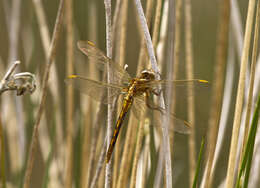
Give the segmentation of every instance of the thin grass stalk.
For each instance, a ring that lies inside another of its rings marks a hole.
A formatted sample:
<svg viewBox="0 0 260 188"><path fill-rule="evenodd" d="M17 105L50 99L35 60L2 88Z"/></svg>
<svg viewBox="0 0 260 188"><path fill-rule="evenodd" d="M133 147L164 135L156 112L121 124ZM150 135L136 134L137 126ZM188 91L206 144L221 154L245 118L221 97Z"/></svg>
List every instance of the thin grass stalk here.
<svg viewBox="0 0 260 188"><path fill-rule="evenodd" d="M166 38L168 27L168 16L169 12L168 10L169 4L168 0L165 0L163 6L161 22L160 29L159 40L157 45L157 49L156 51L159 65L159 69L162 70L164 66L165 62L165 58L166 58L164 54L165 50L166 42Z"/></svg>
<svg viewBox="0 0 260 188"><path fill-rule="evenodd" d="M127 166L129 172L132 167L132 172L130 180L130 187L133 186L131 187L135 186L136 182L136 177L137 165L139 157L140 157L141 147L140 143L142 139L143 135L143 129L142 124L145 122L141 122L141 125L139 122L138 125L140 133L140 134L137 135L137 140L132 138L131 143L132 150L134 151L134 144L136 147L133 164L130 165L131 158L128 157L128 161ZM141 47L139 55L139 57L137 65L136 75L138 75L141 70L146 66L145 63L146 56L145 49L144 38L142 37ZM153 2L153 0L149 0L148 2L147 0L145 15L148 25L150 25L152 12ZM144 117L145 112L142 113L144 114L140 114L140 117ZM136 140L136 144L135 143Z"/></svg>
<svg viewBox="0 0 260 188"><path fill-rule="evenodd" d="M115 47L116 45L115 46L116 33L117 29L119 21L120 15L122 11L120 10L125 9L121 6L123 6L122 4L126 1L118 0L116 2L116 5L113 18L112 33L112 43ZM122 20L125 18L120 19Z"/></svg>
<svg viewBox="0 0 260 188"><path fill-rule="evenodd" d="M254 150L255 140L256 135L258 126L259 115L260 107L260 96L259 94L255 110L252 121L252 126L251 124L252 130L252 138L247 140L250 142L250 151L248 155L247 166L245 174L244 185L242 186L246 188L248 187L248 183L250 174L251 167L253 155Z"/></svg>
<svg viewBox="0 0 260 188"><path fill-rule="evenodd" d="M157 0L156 7L155 15L154 24L153 30L152 41L154 47L157 47L159 36L159 29L161 17L162 1L163 0Z"/></svg>
<svg viewBox="0 0 260 188"><path fill-rule="evenodd" d="M126 42L127 26L128 10L128 1L124 1L122 2L121 19L121 24L120 35L119 52L119 63L121 67L122 65L122 68L125 63L125 58ZM114 25L118 25L115 21Z"/></svg>
<svg viewBox="0 0 260 188"><path fill-rule="evenodd" d="M105 114L105 106L103 103L99 103L97 109L97 111L94 117L95 117L93 125L91 128L91 137L90 144L88 144L89 140L89 139L85 136L89 134L86 131L89 131L89 129L85 129L85 133L84 144L83 148L82 159L84 158L85 164L85 156L89 155L87 152L87 146L90 145L90 155L88 160L88 164L87 166L82 168L81 180L82 178L81 186L82 188L89 187L90 187L90 183L92 185L91 181L93 180L94 166L97 162L96 160L95 162L97 149L96 147L97 143L98 135L100 132L103 119L99 117L103 117ZM93 30L91 30L90 38L93 39L94 37L94 41L97 41L97 31L96 33L97 25L97 20L93 20L93 15L96 19L97 15L97 6L95 2L91 2L91 9L89 18L90 18L93 25L91 28L93 28ZM96 78L97 76L97 72L96 68L95 63L91 63L89 64L90 72L90 77L92 78ZM87 176L85 176L83 170L85 171L83 168L87 168ZM103 79L105 82L104 74L103 72ZM93 110L93 105L89 108ZM104 149L104 153L106 151L105 147ZM90 105L93 104L91 101Z"/></svg>
<svg viewBox="0 0 260 188"><path fill-rule="evenodd" d="M146 67L146 62L148 62L144 60L146 60L146 53L145 40L142 34L141 36L141 46L139 54L138 64L137 69L137 74L145 68L149 68L150 67ZM153 5L153 0L147 0L146 8L145 13L145 17L147 22L148 28L151 22L152 11Z"/></svg>
<svg viewBox="0 0 260 188"><path fill-rule="evenodd" d="M242 161L236 184L236 187L240 187L241 179L242 176L245 171L246 171L245 176L247 176L244 180L244 187L247 186L248 182L251 165L251 162L253 154L254 146L255 142L255 138L257 129L259 116L260 106L260 96L259 94L258 98L254 114L253 116L252 125L251 125L249 134L245 148L245 152L243 154Z"/></svg>
<svg viewBox="0 0 260 188"><path fill-rule="evenodd" d="M215 108L211 108L210 113L209 123L210 131L208 139L209 141L209 145L207 153L208 155L208 162L206 174L205 179L205 187L212 187L212 167L216 145L217 138L220 118L221 114L221 110L223 95L224 79L224 75L227 58L228 38L229 21L230 11L230 1L223 1L221 4L218 25L217 43L216 54L216 60L214 76L213 87L213 95L211 101L211 106Z"/></svg>
<svg viewBox="0 0 260 188"><path fill-rule="evenodd" d="M111 30L112 32L111 15L111 10L112 12L111 5L111 0L104 0L105 9L106 25L106 41L107 57L112 58L112 35ZM107 138L110 142L111 139L113 127L112 122L113 124L113 119L112 114L113 106L114 105L110 104L108 106L108 110L107 125L108 123L107 130ZM112 167L111 160L110 161L106 166L105 181L105 188L110 188L111 186ZM108 78L108 83L111 83L112 80L109 66L108 67L108 74L107 72ZM109 146L109 142L107 142L107 150ZM110 93L110 92L108 89L108 97Z"/></svg>
<svg viewBox="0 0 260 188"><path fill-rule="evenodd" d="M231 9L231 15L232 31L235 41L236 45L235 46L237 53L236 52L238 59L241 59L243 47L244 40L244 36L242 26L242 22L241 15L237 0L232 0L231 3L232 8ZM241 151L243 141L244 127L243 125L241 131L239 131L238 146L239 151ZM250 72L249 74L250 68L249 64L248 64L246 69L245 86L245 90L249 90L248 85L249 87L249 80ZM239 167L239 161L241 157L240 152L237 152L236 157L236 164L235 171L237 171ZM241 121L244 123L246 118L246 108L243 108L242 113ZM245 95L244 102L247 103L247 95ZM240 66L241 61L235 61L237 62L239 66L237 67L241 67Z"/></svg>
<svg viewBox="0 0 260 188"><path fill-rule="evenodd" d="M134 188L136 185L136 180L137 166L139 159L142 147L142 143L144 135L144 120L142 121L140 121L139 126L138 125L139 129L137 139L136 145L134 158L132 167L132 171L130 183L130 188ZM140 117L143 117L143 113L142 116Z"/></svg>
<svg viewBox="0 0 260 188"><path fill-rule="evenodd" d="M83 139L81 146L81 165L80 172L81 170L80 179L80 187L82 188L89 187L90 179L90 177L92 177L93 170L95 162L94 156L96 151L96 144L94 145L92 144L96 142L98 133L96 133L97 129L101 126L95 127L93 125L94 108L93 103L95 102L90 100L89 96L83 96L85 97L81 98L84 102L83 103L87 106L86 111L82 110L83 114L85 114L84 117L84 121L82 129L82 141Z"/></svg>
<svg viewBox="0 0 260 188"><path fill-rule="evenodd" d="M104 141L104 143L101 150L101 154L100 154L96 169L96 171L91 183L90 188L95 188L97 185L98 179L100 176L100 175L105 159L107 144L107 140L109 139L105 138Z"/></svg>
<svg viewBox="0 0 260 188"><path fill-rule="evenodd" d="M137 10L141 24L144 34L147 47L149 56L150 56L150 60L152 69L154 70L157 76L157 79L160 79L159 70L155 56L152 43L151 38L144 14L143 11L143 9L140 0L135 0ZM164 152L165 152L165 158L166 178L166 187L172 187L172 177L170 148L169 138L168 131L168 124L164 124L163 122L162 128L164 144L165 148ZM165 105L164 100L162 95L160 95L160 106L165 109Z"/></svg>
<svg viewBox="0 0 260 188"><path fill-rule="evenodd" d="M138 121L137 120L133 115L130 115L129 121L128 124L132 126L127 126L127 129L125 141L123 153L120 168L119 175L116 188L117 187L118 188L124 187L122 186L126 185L126 177L128 177L128 174L130 170L131 164L131 159L133 154L135 142L135 139L133 139L133 133L137 128Z"/></svg>
<svg viewBox="0 0 260 188"><path fill-rule="evenodd" d="M195 176L194 177L192 182L191 185L192 188L196 188L197 186L199 172L200 168L201 162L202 157L205 143L205 137L203 137L201 143L199 154L199 156L197 162L196 173L194 173Z"/></svg>
<svg viewBox="0 0 260 188"><path fill-rule="evenodd" d="M154 182L154 186L152 187L157 188L161 187L162 178L163 174L163 164L164 160L163 162L164 158L163 147L160 147L159 152L159 156L157 164L156 173Z"/></svg>
<svg viewBox="0 0 260 188"><path fill-rule="evenodd" d="M100 174L101 177L99 182L98 183L97 188L101 188L105 187L103 186L105 183L105 168L102 168L101 175Z"/></svg>
<svg viewBox="0 0 260 188"><path fill-rule="evenodd" d="M117 185L117 187L122 187L122 185L126 184L126 178L128 173L132 167L131 162L131 154L133 153L136 139L132 139L134 138L131 136L133 133L128 133L128 131L132 131L136 129L137 128L135 128L129 129L128 127L127 133L124 150L123 154L123 158L121 164L121 169L124 171L120 173ZM135 126L136 127L137 121L135 117L133 117L133 114L130 114L130 119L128 124L130 125L134 124ZM139 59L137 67L137 73L142 69L140 68L142 59L144 57L143 55L141 59L139 55ZM151 11L151 4L148 2L152 2L148 0L147 5L148 3L146 12L148 15ZM141 46L141 50L142 52L142 48ZM135 127L134 126L130 126L133 127Z"/></svg>
<svg viewBox="0 0 260 188"><path fill-rule="evenodd" d="M239 9L237 0L231 0L231 8L232 6L231 15L231 22L232 30L236 44L235 46L236 48L239 59L241 58L241 56L243 48L243 40L244 42L243 35L242 26L241 15L239 13Z"/></svg>
<svg viewBox="0 0 260 188"><path fill-rule="evenodd" d="M14 134L7 137L13 138L15 139L11 139L8 144L11 146L10 149L10 162L11 160L10 171L13 172L17 172L22 166L25 156L22 154L24 154L25 146L25 124L24 126L25 121L23 111L24 113L22 99L23 98L16 96L13 93L13 96L6 96L13 100L14 102L16 125L16 129L14 126L13 128L8 126L7 129L14 129L11 131L7 131L12 134ZM10 22L8 30L9 30L9 48L8 61L8 65L11 65L12 62L17 60L19 55L18 53L19 41L20 26L21 12L21 0L17 0L19 1L14 1L11 6L11 10L10 19L8 22ZM17 160L17 155L21 156L21 160ZM11 149L15 146L19 148L20 149ZM10 112L8 113L12 113L14 112Z"/></svg>
<svg viewBox="0 0 260 188"><path fill-rule="evenodd" d="M164 116L162 120L163 122L162 130L163 136L163 146L162 144L163 150L164 155L163 153L164 160L164 170L165 172L163 177L164 185L168 188L173 186L172 183L172 171L171 156L171 152L170 150L171 146L169 142L169 141L173 140L173 135L166 135L168 134L169 120L169 112L167 112L166 116ZM173 1L169 1L167 10L168 12L168 31L167 29L168 36L168 40L169 46L168 46L166 63L167 69L167 79L169 79L173 73L172 71L174 56L173 50L175 49L175 29L174 31L176 18L175 17L174 11L168 11L169 10L175 10L174 2ZM173 101L169 99L172 97L172 85L170 85L170 86L166 92L166 94L168 101ZM161 100L161 105L165 106L162 99ZM167 104L171 107L172 103Z"/></svg>
<svg viewBox="0 0 260 188"><path fill-rule="evenodd" d="M5 188L6 186L6 167L5 163L6 165L5 154L6 156L5 149L5 140L3 128L1 116L0 114L0 165L1 163L0 169L0 173L1 181L0 183L1 187Z"/></svg>
<svg viewBox="0 0 260 188"><path fill-rule="evenodd" d="M43 45L44 55L45 53L45 58L48 59L48 55L51 43L48 28L45 13L43 8L42 1L40 0L34 0L32 1L35 9L36 17L38 22L40 33L41 41ZM57 75L58 75L57 70L55 66L51 67L51 68L54 73L52 76L52 80L54 80L54 81L50 83L50 90L52 94L53 95L57 105L57 109L60 109L60 96L57 87L58 80ZM57 141L58 139L58 145L60 146L62 142L62 138L61 133L62 133L61 122L61 115L59 111L57 110L56 111L57 114L55 115L56 119L55 118L56 122L58 128L56 132L59 133L58 136Z"/></svg>
<svg viewBox="0 0 260 188"><path fill-rule="evenodd" d="M42 88L43 86L40 104L37 114L35 123L33 131L32 139L31 141L29 155L25 173L24 185L23 186L24 188L28 188L30 184L30 180L34 161L37 145L38 130L40 122L45 106L45 102L47 94L47 87L50 69L56 55L57 43L59 39L59 35L61 30L64 7L64 1L60 0L60 2L57 16L55 25L51 44L47 61L46 67L44 73L43 81Z"/></svg>
<svg viewBox="0 0 260 188"><path fill-rule="evenodd" d="M188 85L188 106L187 104L188 112L188 120L192 126L191 129L191 133L189 137L189 168L190 186L191 188L192 184L193 178L195 174L195 168L196 144L195 129L196 131L195 124L195 105L194 92L194 88L192 85ZM192 79L193 77L193 59L192 38L192 29L191 2L190 0L186 0L185 3L185 26L186 30L185 35L186 57L186 69L187 79Z"/></svg>
<svg viewBox="0 0 260 188"><path fill-rule="evenodd" d="M67 111L66 113L67 131L66 143L67 149L65 167L66 165L65 172L65 187L69 188L72 187L73 181L73 160L74 148L73 139L74 131L73 127L74 127L73 115L74 107L74 103L73 98L74 94L73 90L72 85L68 85L67 88L67 103L66 107ZM67 40L67 71L67 75L69 75L73 74L74 50L73 48L74 46L74 41L73 20L73 5L72 0L66 0L66 18Z"/></svg>
<svg viewBox="0 0 260 188"><path fill-rule="evenodd" d="M242 55L241 62L241 66L239 78L238 88L236 101L235 110L234 120L233 125L232 138L231 142L229 160L227 173L226 186L231 188L234 184L235 168L235 156L236 158L238 140L241 118L242 109L244 97L245 80L247 64L248 63L248 59L250 44L251 35L252 31L253 18L255 6L255 0L250 0L248 6L248 11L246 25L245 34L245 38Z"/></svg>
<svg viewBox="0 0 260 188"><path fill-rule="evenodd" d="M247 139L250 121L251 113L253 98L253 92L254 86L255 74L257 55L258 47L259 29L259 24L260 10L259 12L260 5L260 1L258 1L257 4L256 16L255 23L254 39L252 56L252 60L250 74L249 95L248 93L248 95L246 117L244 135L243 142L242 146L241 153L242 154L244 153L246 141ZM239 166L241 166L242 160L242 155L241 155L240 159Z"/></svg>
<svg viewBox="0 0 260 188"><path fill-rule="evenodd" d="M232 32L230 30L229 35L229 39L228 56L228 60L225 77L225 81L224 92L223 97L221 114L219 126L219 131L216 144L215 155L213 161L212 167L213 171L212 172L212 176L214 176L214 175L219 157L223 154L221 149L224 147L225 141L225 134L227 126L228 119L230 115L231 104L232 94L234 89L233 84L234 86L235 60L235 45L233 40L231 36L232 36Z"/></svg>
<svg viewBox="0 0 260 188"><path fill-rule="evenodd" d="M99 168L99 164L103 165L102 164L104 163L98 162L96 169L95 176L92 178L93 172L92 171L94 170L89 170L94 168L95 158L97 141L98 137L98 133L101 133L100 129L102 122L102 118L100 118L100 117L104 116L106 107L101 103L100 103L95 117L96 117L93 128L93 133L92 135L93 139L91 139L91 147L92 145L90 152L90 159L89 159L91 163L88 164L90 164L89 166L87 180L87 186L85 187L89 187L91 184L91 187L95 187L96 183L95 181L97 181L100 173ZM106 147L103 147L100 154L100 159L106 152ZM91 177L92 179L92 181L91 182ZM82 178L84 178L83 176ZM104 157L103 158L104 160Z"/></svg>
<svg viewBox="0 0 260 188"><path fill-rule="evenodd" d="M237 0L231 0L231 19L232 33L232 37L233 35L236 43L235 47L237 52L238 58L241 59L243 47L244 37L243 39L243 34L242 21L240 13L240 9L239 9ZM249 66L248 64L248 68L246 71L246 84L247 82L249 86ZM239 66L240 66L240 62L238 61L237 61Z"/></svg>
<svg viewBox="0 0 260 188"><path fill-rule="evenodd" d="M128 2L127 0L120 3L122 4L121 8L120 14L121 20L120 18L121 23L120 26L119 45L118 53L117 53L119 61L118 61L120 66L121 66L122 68L125 63L125 59L126 41L127 26L128 6ZM113 172L113 188L116 188L117 184L118 173L119 169L120 161L119 162L120 157L121 137L119 136L117 141L117 145L115 147L115 152ZM117 111L120 112L122 105L122 100L118 100ZM116 25L120 25L115 21L113 23L114 32L115 32L115 29ZM116 15L117 12L115 12L114 20L118 20L115 18L119 17L119 13ZM115 33L113 36L114 41L116 37ZM120 0L116 2L120 2L116 4L118 4L122 1Z"/></svg>
<svg viewBox="0 0 260 188"><path fill-rule="evenodd" d="M18 39L19 35L20 21L21 0L18 0L12 3L11 12L9 33L10 44L9 57L9 64L11 64L11 62L15 61L17 57L18 51Z"/></svg>
<svg viewBox="0 0 260 188"><path fill-rule="evenodd" d="M163 55L165 50L166 40L166 36L167 32L170 33L169 31L166 31L172 27L172 31L173 33L173 28L174 26L169 24L169 28L168 26L169 4L168 0L165 0L163 5L162 16L161 20L162 19L160 27L160 32L159 41L157 47L157 55L160 68L161 71L163 66L165 64L164 62L165 56ZM164 156L163 147L160 147L159 150L159 156L157 164L155 177L154 184L154 188L158 188L160 187L163 174L163 170ZM172 51L172 49L170 49L171 45L168 49L170 51Z"/></svg>
<svg viewBox="0 0 260 188"><path fill-rule="evenodd" d="M41 38L42 39L41 41L43 45L43 48L45 53L46 59L48 55L48 50L50 46L50 42L51 43L47 25L45 15L43 8L43 6L41 0L32 0L34 7L36 11L35 12L37 20L38 20Z"/></svg>
<svg viewBox="0 0 260 188"><path fill-rule="evenodd" d="M150 122L149 120L145 125L144 129L145 141L144 149L143 164L142 176L143 178L142 177L141 187L144 188L146 184L147 180L145 179L147 176L148 170L149 156L151 152L150 151L150 130L149 126Z"/></svg>
<svg viewBox="0 0 260 188"><path fill-rule="evenodd" d="M132 169L132 172L130 182L130 187L134 187L136 184L136 180L137 164L140 156L141 148L141 143L143 136L143 126L144 122L142 120L140 124L139 122L139 129L138 133L136 146L134 158L133 165L131 165ZM140 50L138 62L137 67L136 76L145 66L145 59L146 55L145 50L145 42L143 36L142 38L141 46ZM150 25L152 12L153 5L153 1L152 0L148 0L150 1L147 1L145 14L148 25ZM143 114L140 114L140 117L144 117L142 116L146 113L143 112ZM129 166L130 168L130 165Z"/></svg>
<svg viewBox="0 0 260 188"><path fill-rule="evenodd" d="M57 85L58 81L57 74L58 76L57 70L55 66L51 66L51 72L53 72L50 79L53 80L49 85L50 91L54 99L55 103L55 114L56 140L58 147L55 148L55 156L56 160L53 162L58 164L58 175L62 177L62 170L64 163L64 150L63 137L62 133L63 133L61 121L61 110L60 112L61 107L60 94L59 94ZM48 51L50 48L51 43L48 28L45 14L41 0L32 0L34 6L36 17L37 19L40 32L40 36L43 47L45 58L48 59ZM43 116L45 119L45 112L43 112ZM37 80L41 80L39 76Z"/></svg>
<svg viewBox="0 0 260 188"><path fill-rule="evenodd" d="M174 28L169 28L170 31L170 29L174 29L174 31L172 31L173 35L171 35L169 31L169 39L170 37L169 41L172 41L174 46L172 52L168 51L169 55L171 52L173 55L173 59L172 61L168 61L167 68L167 78L170 80L176 80L178 76L180 59L180 50L181 30L181 18L182 20L181 14L182 4L182 0L176 0L175 3L175 8L173 4L172 10L175 10L175 15L170 16L172 15L169 14L169 22L172 22L172 24ZM167 93L168 97L168 101L169 109L170 107L172 113L174 113L176 109L176 90L174 85L171 85ZM174 153L173 149L174 143L174 131L170 131L170 136L171 150L172 148L171 154L173 160ZM172 125L172 126L174 130L174 123L172 122L171 121ZM169 6L169 10L171 10L170 8ZM170 116L170 114L167 115Z"/></svg>
<svg viewBox="0 0 260 188"><path fill-rule="evenodd" d="M140 21L144 34L144 39L145 37L146 44L148 51L149 57L150 55L151 65L152 69L157 73L159 73L159 70L157 66L157 63L154 52L151 38L148 27L147 23L142 6L140 0L135 0L135 2Z"/></svg>

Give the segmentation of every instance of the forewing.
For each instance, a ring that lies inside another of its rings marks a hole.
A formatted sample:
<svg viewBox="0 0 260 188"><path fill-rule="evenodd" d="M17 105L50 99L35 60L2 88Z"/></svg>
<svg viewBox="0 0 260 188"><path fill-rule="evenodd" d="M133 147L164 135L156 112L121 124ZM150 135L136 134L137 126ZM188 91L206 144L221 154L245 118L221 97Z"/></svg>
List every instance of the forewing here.
<svg viewBox="0 0 260 188"><path fill-rule="evenodd" d="M189 80L156 80L145 83L143 84L147 87L150 87L155 89L159 88L164 89L171 87L176 87L177 89L181 88L190 87L188 86L206 88L209 86L208 81L204 80L196 79L191 79Z"/></svg>
<svg viewBox="0 0 260 188"><path fill-rule="evenodd" d="M130 82L128 81L132 78L130 76L119 64L115 63L109 58L90 41L78 41L77 46L78 44L78 48L90 59L90 62L92 62L96 63L97 68L103 71L107 72L107 66L109 65L112 78L114 83L123 83Z"/></svg>
<svg viewBox="0 0 260 188"><path fill-rule="evenodd" d="M76 75L72 75L65 79L65 81L67 84L71 84L72 86L96 100L101 102L105 104L112 103L114 98L120 94L121 94L123 87L120 86L115 84L109 84L102 82L93 80L83 77ZM107 90L110 89L110 92L109 97Z"/></svg>

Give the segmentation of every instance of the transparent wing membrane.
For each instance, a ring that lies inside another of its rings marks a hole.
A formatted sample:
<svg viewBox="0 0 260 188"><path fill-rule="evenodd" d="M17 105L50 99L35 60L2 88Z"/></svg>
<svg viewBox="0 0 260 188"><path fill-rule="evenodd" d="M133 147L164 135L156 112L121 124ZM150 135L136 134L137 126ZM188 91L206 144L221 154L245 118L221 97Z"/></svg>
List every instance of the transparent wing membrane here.
<svg viewBox="0 0 260 188"><path fill-rule="evenodd" d="M183 134L190 134L191 128L192 124L191 126L187 121L177 118L174 114L170 113L169 116L169 130L172 131ZM156 126L160 125L161 127L162 121L162 115L167 115L167 113L164 109L163 112L164 113L162 113L158 111L154 110L153 113L153 117L155 126Z"/></svg>
<svg viewBox="0 0 260 188"><path fill-rule="evenodd" d="M167 115L167 111L166 110L161 108L158 106L154 105L154 107L159 109L161 110L157 110L151 109L146 105L145 98L144 96L139 96L134 98L134 102L132 107L132 111L135 116L139 119L142 118L141 115L144 115L145 110L147 110L153 113L154 121L155 126L161 126L162 123L161 118L162 115ZM170 127L169 127L171 131L177 132L183 134L189 134L191 125L186 121L178 118L172 113L169 113L169 119Z"/></svg>
<svg viewBox="0 0 260 188"><path fill-rule="evenodd" d="M65 79L65 81L67 84L71 84L72 86L96 100L105 104L107 104L112 103L114 98L118 96L118 95L122 93L123 87L113 84L108 84L104 82L96 81L83 77L76 75L72 75ZM110 94L108 97L107 89L109 88L110 90Z"/></svg>
<svg viewBox="0 0 260 188"><path fill-rule="evenodd" d="M135 97L134 100L132 107L132 111L136 118L139 119L140 119L142 115L146 115L144 113L146 109L147 108L145 103L144 96L137 96L139 97Z"/></svg>
<svg viewBox="0 0 260 188"><path fill-rule="evenodd" d="M147 87L156 88L160 88L164 90L166 88L168 88L172 86L177 88L184 88L189 86L196 87L208 87L208 81L204 80L196 79L193 79L189 80L157 80L151 81L147 83L143 84Z"/></svg>
<svg viewBox="0 0 260 188"><path fill-rule="evenodd" d="M102 71L107 72L107 66L108 64L111 70L112 76L114 83L121 83L130 82L128 81L132 78L130 76L119 64L115 63L109 58L90 41L79 41L77 44L79 49L89 58L90 62L92 62L96 64L97 68L101 70Z"/></svg>

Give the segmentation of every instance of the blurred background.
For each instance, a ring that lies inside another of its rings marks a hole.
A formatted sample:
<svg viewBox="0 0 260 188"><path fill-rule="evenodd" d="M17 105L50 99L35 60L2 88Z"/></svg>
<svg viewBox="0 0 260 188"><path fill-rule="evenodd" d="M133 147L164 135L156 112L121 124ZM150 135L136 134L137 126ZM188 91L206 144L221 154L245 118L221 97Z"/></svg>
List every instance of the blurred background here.
<svg viewBox="0 0 260 188"><path fill-rule="evenodd" d="M73 89L72 99L68 99L68 86L64 81L69 74L79 74L95 80L102 80L102 76L80 51L77 47L77 40L90 40L106 54L106 30L104 1L78 0L72 2L70 11L66 4L54 60L50 71L45 104L38 131L37 148L29 187L62 187L70 185L74 187L89 187L93 179L106 133L106 110L100 118L99 125L96 125L100 103L78 91ZM1 131L1 183L7 187L22 187L29 156L29 151L33 130L41 99L43 75L48 61L48 55L56 18L60 1L34 0L30 1L12 0L1 0L0 5L0 68L1 79L14 60L22 61L17 70L19 72L30 72L36 75L37 89L33 94L17 97L14 92L9 91L2 94L0 119ZM217 36L219 24L220 6L222 1L209 1L197 0L191 2L193 66L193 78L209 80L209 85L205 88L195 88L195 151L194 160L197 161L202 137L205 136L207 148L208 123L210 110L214 109L210 102L212 94L212 84L214 84L214 75L216 59ZM222 135L220 148L216 158L213 182L213 187L222 187L226 175L234 112L240 60L247 12L248 2L241 0L232 0L231 9L234 18L230 17L227 66L231 64L227 73L232 75L233 82L229 88L225 115L227 119L220 122L226 129L218 134ZM138 60L143 38L137 15L134 1L128 1L127 10L124 53L118 51L122 38L122 21L124 12L122 0L112 1L112 24L115 24L113 32L113 60L129 66L127 70L132 77L136 75ZM173 185L177 187L190 187L191 183L189 159L189 135L175 133L172 147ZM149 129L144 132L141 157L139 162L146 161L143 165L148 165L143 183L144 187L156 186L159 159L161 151L160 146L162 137L157 135L149 136L154 129ZM121 172L120 164L123 153L127 131L132 130L131 139L136 140L138 129L136 125L131 129L126 128L132 125L129 117L123 124L118 143L114 152L115 156L112 181L114 188ZM175 79L187 79L185 66L186 64L185 35L187 31L184 18L185 2L182 0L180 28L179 69ZM149 28L151 34L153 34L155 14L158 3L162 3L158 40L158 46L165 43L166 49L169 36L163 36L162 21L168 13L165 9L165 1L146 0L141 2L145 11L149 1L152 5ZM178 118L188 121L187 108L187 95L177 95L175 114ZM155 46L161 69L161 76L164 80L167 75L166 64L160 60L166 61L168 55L165 50L161 51ZM202 181L206 163L206 152L204 150L199 177L199 186ZM125 176L123 187L129 187L130 181L132 158ZM104 188L104 167L96 185ZM71 14L72 32L68 32L68 10ZM68 42L72 34L72 51L68 52ZM149 154L145 154L147 141L155 144L148 147ZM160 178L159 185L164 185L164 178ZM72 59L68 58L68 53L73 53ZM92 156L93 146L97 149ZM115 11L119 11L118 15L115 19ZM143 65L148 68L148 60ZM71 178L71 182L67 183L69 177ZM144 172L137 170L137 174ZM67 116L73 117L71 121ZM135 141L132 145L134 151ZM140 182L137 187L142 187ZM72 64L68 65L69 60ZM106 109L105 104L102 108Z"/></svg>

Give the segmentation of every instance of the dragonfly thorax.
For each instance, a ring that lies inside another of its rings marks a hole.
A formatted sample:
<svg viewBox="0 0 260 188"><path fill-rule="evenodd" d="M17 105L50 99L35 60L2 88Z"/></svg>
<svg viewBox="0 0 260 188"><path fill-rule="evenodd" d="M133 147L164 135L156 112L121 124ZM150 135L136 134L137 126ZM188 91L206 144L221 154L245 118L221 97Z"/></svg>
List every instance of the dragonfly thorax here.
<svg viewBox="0 0 260 188"><path fill-rule="evenodd" d="M155 79L155 73L153 71L149 70L143 70L141 73L140 77L138 78L143 79L144 79L148 81L156 80Z"/></svg>

